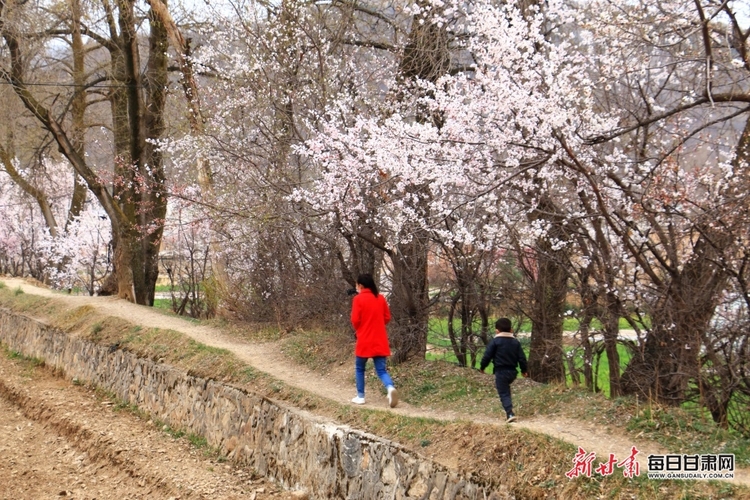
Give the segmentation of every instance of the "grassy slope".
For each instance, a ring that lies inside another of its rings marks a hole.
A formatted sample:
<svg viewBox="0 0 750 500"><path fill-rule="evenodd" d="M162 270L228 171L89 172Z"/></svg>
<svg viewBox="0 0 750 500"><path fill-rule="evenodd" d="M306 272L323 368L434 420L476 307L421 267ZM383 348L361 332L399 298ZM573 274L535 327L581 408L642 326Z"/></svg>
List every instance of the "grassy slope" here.
<svg viewBox="0 0 750 500"><path fill-rule="evenodd" d="M28 295L0 286L0 306L45 319L63 330L78 332L93 341L107 346L119 342L121 347L141 355L179 367L196 375L222 380L401 443L437 460L448 457L477 480L503 489L521 499L554 498L750 498L749 490L724 483L685 481L649 481L644 476L628 480L618 474L570 480L565 477L575 451L573 446L549 437L513 428L488 435L484 426L468 422L449 423L405 417L382 411L348 407L286 385L243 364L229 352L201 345L177 332L142 328L119 319L101 317L89 306L67 311L50 299ZM629 399L608 400L601 395L555 386L540 386L523 389L519 386L513 396L519 413L526 415L553 414L610 424L634 435L641 433L662 443L672 452L699 453L735 452L744 466L748 465L749 442L715 427L710 422L693 419L673 410L640 405ZM392 367L404 399L414 405L465 412L469 414L501 415L500 409L490 376L442 362L423 361ZM351 357L350 343L336 335L306 332L284 337L284 351L295 360L323 374L332 363L349 362ZM227 330L242 331L247 340L266 341L274 337L273 332L223 325ZM680 432L673 432L674 425L680 425Z"/></svg>

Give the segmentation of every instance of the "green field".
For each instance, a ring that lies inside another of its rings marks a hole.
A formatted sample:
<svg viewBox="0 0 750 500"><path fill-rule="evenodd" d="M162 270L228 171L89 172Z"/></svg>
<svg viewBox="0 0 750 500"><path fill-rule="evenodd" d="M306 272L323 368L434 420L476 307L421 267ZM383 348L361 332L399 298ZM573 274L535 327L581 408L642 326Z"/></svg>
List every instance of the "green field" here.
<svg viewBox="0 0 750 500"><path fill-rule="evenodd" d="M428 351L425 359L446 361L454 364L458 364L457 358L453 351L448 333L447 322L446 318L435 318L430 320L428 335ZM595 355L592 364L593 375L596 381L595 389L609 396L609 365L606 351L599 355ZM580 347L564 346L565 356L572 356L575 369L581 372L581 379L579 383L583 385L582 370L584 363L583 352ZM519 329L519 338L528 358L530 345L530 339L528 335L531 330L531 322L525 322ZM631 357L631 353L625 345L619 344L618 349L620 361L620 369L622 373ZM578 330L579 324L578 320L574 318L567 318L564 323L564 331L573 333ZM477 368L484 351L481 340L476 338L476 362ZM620 329L630 329L630 324L622 317L619 324ZM574 385L566 362L567 385ZM600 328L601 324L597 322L592 322L592 329ZM478 322L475 326L475 332L479 333L480 325ZM490 336L494 334L494 327L491 326Z"/></svg>

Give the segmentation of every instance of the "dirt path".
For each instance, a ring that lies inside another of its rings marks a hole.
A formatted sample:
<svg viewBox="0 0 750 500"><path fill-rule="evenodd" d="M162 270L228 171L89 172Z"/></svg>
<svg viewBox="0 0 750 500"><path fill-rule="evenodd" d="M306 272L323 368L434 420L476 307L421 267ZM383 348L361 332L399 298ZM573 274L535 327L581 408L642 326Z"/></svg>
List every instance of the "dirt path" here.
<svg viewBox="0 0 750 500"><path fill-rule="evenodd" d="M217 329L193 324L187 320L166 315L149 308L111 297L71 296L28 284L24 280L12 278L1 278L11 290L19 287L26 293L52 297L63 301L73 307L92 305L102 314L118 317L146 327L170 329L184 333L202 344L229 350L246 363L292 386L303 389L342 404L349 404L352 396L351 377L348 366L343 366L324 376L312 372L304 367L290 366L291 361L283 354L276 343L245 343L229 337ZM593 451L600 457L605 457L612 453L619 457L628 457L633 446L637 446L642 469L646 467L645 456L666 452L655 443L635 439L620 434L615 430L602 428L591 423L556 417L536 417L525 419L520 417L515 426L555 437L583 448L588 452ZM430 418L441 420L464 420L490 425L506 426L496 418L422 409L402 401L397 408L389 410L405 416ZM373 391L368 396L368 407L388 407L383 396ZM750 486L750 470L737 470L733 484L744 484Z"/></svg>

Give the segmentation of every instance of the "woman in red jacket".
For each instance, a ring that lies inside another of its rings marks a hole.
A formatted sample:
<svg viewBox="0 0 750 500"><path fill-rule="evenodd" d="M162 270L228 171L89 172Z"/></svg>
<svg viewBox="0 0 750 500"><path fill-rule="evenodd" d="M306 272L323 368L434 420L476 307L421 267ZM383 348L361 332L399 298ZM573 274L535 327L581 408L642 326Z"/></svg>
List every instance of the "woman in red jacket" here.
<svg viewBox="0 0 750 500"><path fill-rule="evenodd" d="M386 330L386 325L391 318L389 307L384 296L379 293L372 276L368 274L362 274L358 276L356 287L358 294L353 298L351 317L351 321L356 333L355 362L355 369L357 396L351 400L356 404L365 404L365 369L368 358L373 358L376 373L387 390L389 406L393 408L398 404L398 395L391 378L386 369L386 357L391 354Z"/></svg>

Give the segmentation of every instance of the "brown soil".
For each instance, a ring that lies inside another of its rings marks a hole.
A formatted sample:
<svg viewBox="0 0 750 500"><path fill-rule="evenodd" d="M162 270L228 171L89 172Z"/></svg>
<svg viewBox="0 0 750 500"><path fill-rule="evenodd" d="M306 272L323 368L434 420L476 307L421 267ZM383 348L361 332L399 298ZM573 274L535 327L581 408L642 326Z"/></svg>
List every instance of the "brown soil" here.
<svg viewBox="0 0 750 500"><path fill-rule="evenodd" d="M292 386L348 406L352 396L351 367L345 364L331 369L323 376L307 368L298 366L285 355L277 342L247 343L229 336L217 329L192 323L180 318L166 315L161 312L111 297L70 296L32 285L21 279L1 278L10 289L21 288L25 293L51 297L64 302L72 308L87 305L94 306L100 314L122 318L132 323L151 328L170 329L181 332L203 344L229 350L244 362ZM631 447L636 446L643 457L651 453L665 453L657 444L626 436L616 429L599 427L594 424L561 417L520 418L514 426L555 437L603 457L613 452L617 457L629 456ZM481 425L506 426L495 417L471 415L416 407L403 400L392 412L400 415L450 421L474 422ZM42 472L55 464L38 464L46 457L52 460L61 460L66 457L65 453L48 451L24 458L25 452L16 457L16 476L35 467ZM186 455L179 445L172 443L175 448L168 448L167 443L147 446L151 451L164 449L156 456L164 463L175 463L178 457ZM126 424L123 420L122 426L132 425L134 434L142 433L142 437L160 434L156 430L138 422L136 418L124 417L130 421ZM382 394L371 391L367 397L367 408L384 408L388 405ZM72 468L81 467L96 471L98 466L66 462L60 464L60 470L70 470L71 478L80 478L82 474L75 475ZM457 466L451 458L461 455L445 448L436 459L450 466ZM737 470L732 484L750 485L750 473L745 470ZM15 415L10 428L27 428L38 424ZM5 403L0 408L0 422L5 422L5 414L14 415L14 409ZM39 401L46 403L53 391L34 389ZM0 429L0 448L4 444L8 426ZM68 486L51 487L50 491L62 492L76 482L67 482ZM54 450L65 449L56 445L57 436L49 441ZM455 446L466 447L465 440L455 440ZM138 479L130 486L133 492L137 492ZM3 471L0 461L0 476L10 477ZM209 463L202 463L198 468L207 469ZM219 470L227 465L212 465ZM104 410L92 404L90 409ZM154 477L164 477L160 474L149 474ZM104 494L96 498L110 498ZM64 382L58 381L59 386L65 386ZM92 415L87 420L99 418ZM267 492L270 487L263 486ZM267 497L258 495L258 499Z"/></svg>
<svg viewBox="0 0 750 500"><path fill-rule="evenodd" d="M253 499L258 500L295 498L292 493L283 491L264 479L256 477L252 472L220 461L207 450L192 446L186 438L175 439L152 422L140 418L132 412L84 387L74 385L44 369L36 368L27 361L13 360L0 355L0 500L30 500L72 498L77 500L110 499Z"/></svg>

